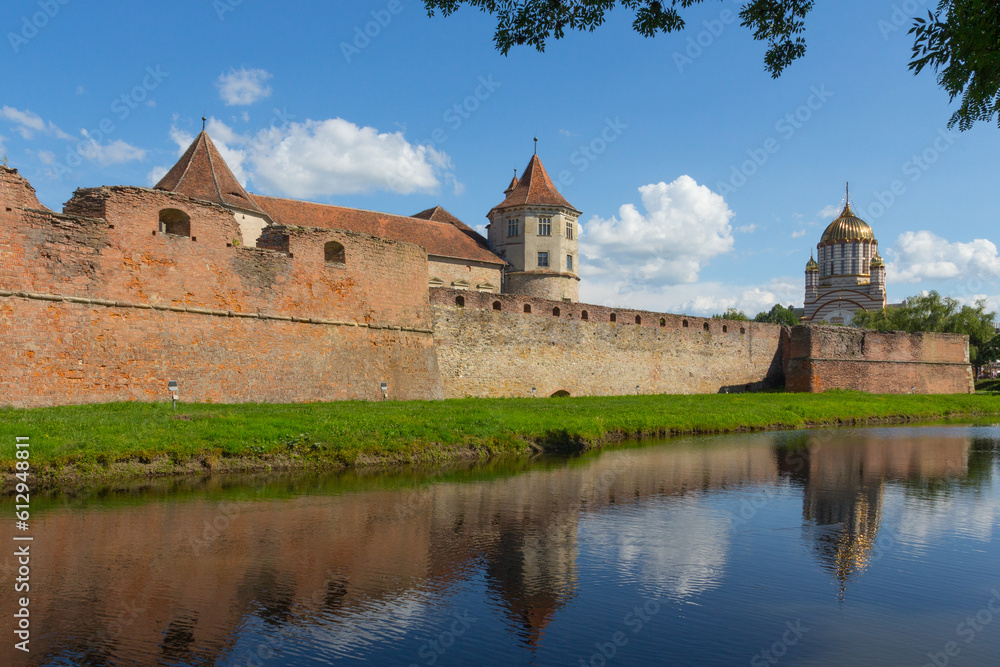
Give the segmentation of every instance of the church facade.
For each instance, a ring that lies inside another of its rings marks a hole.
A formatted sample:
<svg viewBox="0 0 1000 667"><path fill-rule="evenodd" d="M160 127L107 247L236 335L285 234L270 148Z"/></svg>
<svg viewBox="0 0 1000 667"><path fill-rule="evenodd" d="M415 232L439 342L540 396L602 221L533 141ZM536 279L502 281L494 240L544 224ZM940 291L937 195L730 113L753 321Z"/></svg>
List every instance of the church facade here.
<svg viewBox="0 0 1000 667"><path fill-rule="evenodd" d="M885 264L878 252L878 242L871 227L854 213L848 199L840 216L827 226L817 246L817 257L810 257L805 270L805 291L803 323L850 324L857 310L873 311L886 308L886 277Z"/></svg>

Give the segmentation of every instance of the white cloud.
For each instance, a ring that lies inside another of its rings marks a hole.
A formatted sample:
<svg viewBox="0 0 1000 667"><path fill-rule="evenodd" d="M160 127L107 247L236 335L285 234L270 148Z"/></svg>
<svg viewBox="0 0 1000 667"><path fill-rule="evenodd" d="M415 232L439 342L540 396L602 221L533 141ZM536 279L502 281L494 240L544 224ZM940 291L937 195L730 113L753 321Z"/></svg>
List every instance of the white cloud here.
<svg viewBox="0 0 1000 667"><path fill-rule="evenodd" d="M817 217L821 220L828 222L830 222L839 217L843 209L837 205L828 205L817 213Z"/></svg>
<svg viewBox="0 0 1000 667"><path fill-rule="evenodd" d="M641 213L632 203L620 207L617 217L606 219L594 216L583 227L580 241L581 269L588 282L613 287L617 293L622 294L637 290L656 290L662 286L697 282L700 271L709 260L732 249L734 242L729 222L733 214L722 197L685 175L670 183L651 184L639 188L645 213Z"/></svg>
<svg viewBox="0 0 1000 667"><path fill-rule="evenodd" d="M748 225L738 226L735 230L741 233L748 234L753 233L757 228L757 224L752 224Z"/></svg>
<svg viewBox="0 0 1000 667"><path fill-rule="evenodd" d="M14 129L25 139L29 140L33 138L35 133L39 132L66 140L73 140L74 138L62 130L50 121L46 123L40 116L28 110L21 110L8 106L3 106L0 110L0 117L14 124Z"/></svg>
<svg viewBox="0 0 1000 667"><path fill-rule="evenodd" d="M802 229L792 233L791 236L793 239L797 238L801 238L805 236L808 230Z"/></svg>
<svg viewBox="0 0 1000 667"><path fill-rule="evenodd" d="M233 69L227 74L221 74L216 84L219 89L221 99L229 106L239 105L244 106L252 104L271 95L272 89L267 83L274 75L262 69L250 69L242 68L238 70Z"/></svg>
<svg viewBox="0 0 1000 667"><path fill-rule="evenodd" d="M84 158L104 166L142 160L146 155L146 151L131 145L119 139L105 145L88 138L78 144L77 152ZM83 132L84 136L87 137L87 133Z"/></svg>
<svg viewBox="0 0 1000 667"><path fill-rule="evenodd" d="M83 95L87 92L84 86L80 85L76 87L76 94L79 95Z"/></svg>
<svg viewBox="0 0 1000 667"><path fill-rule="evenodd" d="M52 151L42 150L37 153L38 158L41 162L46 165L52 165L56 163L57 157Z"/></svg>
<svg viewBox="0 0 1000 667"><path fill-rule="evenodd" d="M450 173L450 157L428 145L413 145L406 140L402 132L382 133L371 127L361 127L345 120L338 118L321 121L294 122L280 128L274 127L260 131L248 146L254 184L266 190L278 192L299 198L368 192L377 189L386 189L401 194L436 190L439 185L438 174Z"/></svg>
<svg viewBox="0 0 1000 667"><path fill-rule="evenodd" d="M154 166L147 175L147 182L150 188L154 186L169 172L171 166Z"/></svg>
<svg viewBox="0 0 1000 667"><path fill-rule="evenodd" d="M929 231L905 232L899 236L894 247L888 252L887 275L891 282L915 283L925 280L936 280L962 278L975 278L980 279L1000 277L1000 259L996 244L986 239L976 239L968 243L950 242Z"/></svg>

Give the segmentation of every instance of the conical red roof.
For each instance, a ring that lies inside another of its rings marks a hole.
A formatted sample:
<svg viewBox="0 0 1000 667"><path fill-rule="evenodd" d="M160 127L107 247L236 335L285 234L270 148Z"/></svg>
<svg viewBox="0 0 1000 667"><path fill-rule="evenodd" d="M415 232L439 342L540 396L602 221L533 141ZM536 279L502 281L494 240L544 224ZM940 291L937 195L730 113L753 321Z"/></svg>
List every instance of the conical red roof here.
<svg viewBox="0 0 1000 667"><path fill-rule="evenodd" d="M241 185L206 132L202 131L172 169L156 184L155 188L186 195L198 199L267 215Z"/></svg>
<svg viewBox="0 0 1000 667"><path fill-rule="evenodd" d="M505 195L509 195L519 184L519 180L515 174L510 184L504 192Z"/></svg>
<svg viewBox="0 0 1000 667"><path fill-rule="evenodd" d="M526 205L535 205L558 206L576 210L557 190L537 155L534 155L516 185L504 201L495 208L500 209Z"/></svg>

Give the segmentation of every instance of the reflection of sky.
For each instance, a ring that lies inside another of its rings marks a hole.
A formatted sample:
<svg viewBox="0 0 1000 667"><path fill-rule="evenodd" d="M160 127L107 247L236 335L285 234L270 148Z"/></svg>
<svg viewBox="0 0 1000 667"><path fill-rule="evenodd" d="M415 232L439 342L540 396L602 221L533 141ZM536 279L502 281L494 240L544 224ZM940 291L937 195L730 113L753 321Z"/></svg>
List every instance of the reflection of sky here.
<svg viewBox="0 0 1000 667"><path fill-rule="evenodd" d="M639 586L642 595L651 597L668 596L684 599L699 594L718 585L724 573L729 545L730 520L704 506L696 497L648 500L637 506L623 506L582 518L578 534L581 548L588 552L589 557L608 564L621 579L620 584Z"/></svg>
<svg viewBox="0 0 1000 667"><path fill-rule="evenodd" d="M987 488L978 493L969 491L952 494L939 493L926 498L904 493L903 489L896 487L887 487L884 508L892 507L897 518L895 526L897 537L907 542L926 547L946 536L954 536L986 542L991 541L995 526L1000 519L1000 510L991 490ZM979 496L975 501L970 496Z"/></svg>

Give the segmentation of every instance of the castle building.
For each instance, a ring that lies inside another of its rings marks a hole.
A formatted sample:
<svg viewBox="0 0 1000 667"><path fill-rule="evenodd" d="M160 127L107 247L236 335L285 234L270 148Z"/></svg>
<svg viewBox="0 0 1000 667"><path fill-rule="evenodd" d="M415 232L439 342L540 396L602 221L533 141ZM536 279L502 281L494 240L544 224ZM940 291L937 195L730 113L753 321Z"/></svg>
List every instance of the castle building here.
<svg viewBox="0 0 1000 667"><path fill-rule="evenodd" d="M489 214L488 236L490 248L508 263L504 276L503 292L574 303L579 301L579 265L578 244L580 211L574 208L557 190L536 153L531 159L520 180L515 176L506 190L504 201L492 209Z"/></svg>
<svg viewBox="0 0 1000 667"><path fill-rule="evenodd" d="M855 215L848 200L845 206L839 217L829 224L817 245L817 258L810 257L805 270L805 293L803 323L826 322L833 324L849 324L857 310L871 311L886 308L886 281L885 264L878 252L878 242L870 226Z"/></svg>
<svg viewBox="0 0 1000 667"><path fill-rule="evenodd" d="M432 208L409 217L249 193L241 186L207 133L203 131L196 138L175 166L153 188L220 205L230 210L239 224L244 247L255 247L264 230L269 226L292 227L310 227L343 230L414 244L425 248L428 258L428 286L447 287L496 293L500 291L502 269L507 263L491 251L485 238L441 207ZM161 223L161 230L170 233L166 221ZM178 226L181 235L191 236Z"/></svg>

